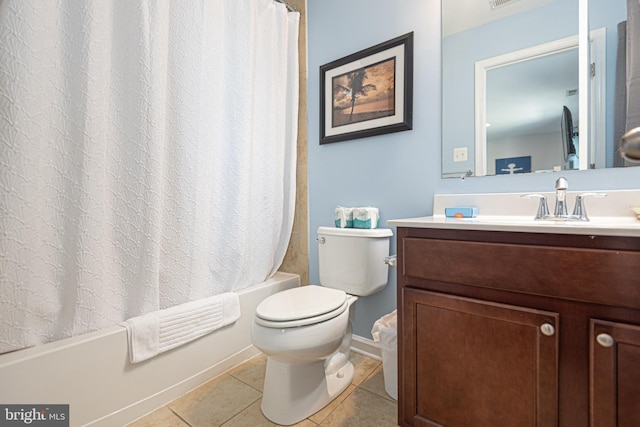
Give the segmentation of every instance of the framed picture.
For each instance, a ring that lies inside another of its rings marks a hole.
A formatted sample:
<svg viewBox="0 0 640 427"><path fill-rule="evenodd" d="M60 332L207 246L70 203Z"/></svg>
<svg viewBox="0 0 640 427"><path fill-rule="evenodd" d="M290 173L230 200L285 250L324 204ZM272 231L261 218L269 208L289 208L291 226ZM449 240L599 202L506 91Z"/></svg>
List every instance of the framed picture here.
<svg viewBox="0 0 640 427"><path fill-rule="evenodd" d="M496 174L506 174L531 173L531 156L523 156L519 157L496 159L495 162Z"/></svg>
<svg viewBox="0 0 640 427"><path fill-rule="evenodd" d="M404 35L334 61L320 67L320 144L329 143L412 129L413 85L413 32Z"/></svg>

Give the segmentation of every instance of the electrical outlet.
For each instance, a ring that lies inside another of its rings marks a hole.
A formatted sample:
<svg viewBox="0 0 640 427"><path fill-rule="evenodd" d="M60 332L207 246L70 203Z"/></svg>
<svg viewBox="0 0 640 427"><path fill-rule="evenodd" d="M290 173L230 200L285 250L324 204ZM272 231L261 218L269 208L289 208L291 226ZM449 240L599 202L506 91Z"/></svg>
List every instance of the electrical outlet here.
<svg viewBox="0 0 640 427"><path fill-rule="evenodd" d="M463 147L459 148L454 148L453 151L453 161L456 162L463 162L467 161L467 147Z"/></svg>

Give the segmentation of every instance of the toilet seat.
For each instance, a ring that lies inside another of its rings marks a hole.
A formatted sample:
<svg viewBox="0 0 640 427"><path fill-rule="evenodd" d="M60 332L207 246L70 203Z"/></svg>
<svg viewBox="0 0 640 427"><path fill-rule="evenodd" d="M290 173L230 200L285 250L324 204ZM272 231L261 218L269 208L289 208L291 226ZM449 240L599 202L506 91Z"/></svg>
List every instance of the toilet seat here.
<svg viewBox="0 0 640 427"><path fill-rule="evenodd" d="M318 286L310 285L282 291L268 297L257 306L255 319L256 323L266 327L275 328L289 328L309 325L328 320L337 316L345 311L349 305L347 295L345 291Z"/></svg>

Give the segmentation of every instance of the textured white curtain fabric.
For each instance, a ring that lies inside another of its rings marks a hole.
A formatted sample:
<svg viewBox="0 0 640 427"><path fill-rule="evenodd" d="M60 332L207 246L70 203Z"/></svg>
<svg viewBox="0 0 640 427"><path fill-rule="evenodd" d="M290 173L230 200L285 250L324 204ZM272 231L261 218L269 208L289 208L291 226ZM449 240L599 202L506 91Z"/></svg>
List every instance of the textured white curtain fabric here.
<svg viewBox="0 0 640 427"><path fill-rule="evenodd" d="M298 92L297 45L299 15L270 0L221 0L181 1L123 0L102 1L2 0L0 8L0 353L104 328L131 317L226 291L239 290L263 281L279 267L286 250L293 221Z"/></svg>

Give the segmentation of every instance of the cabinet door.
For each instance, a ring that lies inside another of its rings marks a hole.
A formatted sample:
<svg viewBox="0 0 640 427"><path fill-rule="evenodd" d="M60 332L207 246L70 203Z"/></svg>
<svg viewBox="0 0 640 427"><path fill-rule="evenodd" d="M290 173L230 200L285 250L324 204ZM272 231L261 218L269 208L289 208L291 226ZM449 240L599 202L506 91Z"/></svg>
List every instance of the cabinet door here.
<svg viewBox="0 0 640 427"><path fill-rule="evenodd" d="M640 426L640 327L632 325L604 321L593 319L591 323L590 333L591 354L590 379L591 385L590 390L591 426L596 427L635 427Z"/></svg>
<svg viewBox="0 0 640 427"><path fill-rule="evenodd" d="M558 421L558 314L554 313L419 290L404 288L402 306L401 367L403 396L400 405L400 421L406 425L455 427L462 426L486 427L505 426L557 426Z"/></svg>

